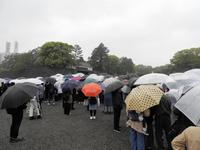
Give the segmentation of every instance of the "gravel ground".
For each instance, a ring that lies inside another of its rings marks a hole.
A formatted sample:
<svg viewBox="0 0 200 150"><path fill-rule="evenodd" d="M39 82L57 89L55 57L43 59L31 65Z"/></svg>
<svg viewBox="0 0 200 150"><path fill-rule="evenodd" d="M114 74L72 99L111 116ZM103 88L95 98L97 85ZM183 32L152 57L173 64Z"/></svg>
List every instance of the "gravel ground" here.
<svg viewBox="0 0 200 150"><path fill-rule="evenodd" d="M113 132L113 114L106 114L102 113L103 107L98 108L97 112L97 116L96 120L89 120L89 113L83 105L79 104L75 104L75 110L73 110L71 115L69 116L64 115L61 102L57 102L55 106L47 106L44 102L43 107L43 118L40 120L28 120L28 114L24 112L24 116L20 130L19 136L23 136L26 140L23 142L15 143L13 144L9 143L9 133L11 121L11 117L4 110L0 110L0 150L128 150L130 149L128 128L125 127L125 122L126 118L125 114L125 110L123 108L120 124L122 128L121 133L117 133Z"/></svg>

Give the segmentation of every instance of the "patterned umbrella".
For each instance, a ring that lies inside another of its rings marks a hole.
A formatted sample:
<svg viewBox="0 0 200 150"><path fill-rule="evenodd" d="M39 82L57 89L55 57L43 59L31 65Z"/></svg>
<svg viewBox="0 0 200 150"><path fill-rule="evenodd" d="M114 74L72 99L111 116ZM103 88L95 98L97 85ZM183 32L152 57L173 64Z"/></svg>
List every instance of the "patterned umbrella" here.
<svg viewBox="0 0 200 150"><path fill-rule="evenodd" d="M141 112L142 112L147 109L156 105L158 105L163 95L164 94L162 90L160 90L157 86L153 85L142 85L133 89L130 93L126 98L125 101L127 109L128 110L135 110Z"/></svg>
<svg viewBox="0 0 200 150"><path fill-rule="evenodd" d="M104 93L109 93L114 91L122 87L123 85L123 84L119 79L113 78L108 78L104 80L102 84L102 85L105 89Z"/></svg>
<svg viewBox="0 0 200 150"><path fill-rule="evenodd" d="M89 97L92 96L90 97L95 97L99 95L101 93L102 89L100 85L96 83L87 83L89 84L85 84L82 89L82 93L83 92L85 96Z"/></svg>

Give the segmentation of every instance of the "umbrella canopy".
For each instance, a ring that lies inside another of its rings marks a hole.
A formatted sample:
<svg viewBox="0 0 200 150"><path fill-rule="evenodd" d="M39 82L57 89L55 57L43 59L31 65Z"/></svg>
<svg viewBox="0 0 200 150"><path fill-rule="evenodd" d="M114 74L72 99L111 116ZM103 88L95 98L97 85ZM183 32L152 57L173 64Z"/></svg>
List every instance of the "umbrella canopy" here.
<svg viewBox="0 0 200 150"><path fill-rule="evenodd" d="M129 86L125 85L121 88L121 90L122 92L128 94L130 93L131 89Z"/></svg>
<svg viewBox="0 0 200 150"><path fill-rule="evenodd" d="M62 86L62 91L65 92L69 90L71 90L71 91L75 88L79 86L81 83L80 81L74 80L68 80L64 82Z"/></svg>
<svg viewBox="0 0 200 150"><path fill-rule="evenodd" d="M77 73L72 75L74 76L72 77L82 77L86 75L82 73Z"/></svg>
<svg viewBox="0 0 200 150"><path fill-rule="evenodd" d="M200 81L198 80L197 79L197 75L194 74L189 72L184 72L186 73L178 73L170 74L169 76L173 78L176 82L177 83L177 87L179 88L183 86L188 86L186 85L192 84ZM200 78L199 76L198 78Z"/></svg>
<svg viewBox="0 0 200 150"><path fill-rule="evenodd" d="M89 84L85 84L82 89L82 93L83 92L85 96L90 97L95 97L99 95L102 91L102 89L100 85L96 83L87 83Z"/></svg>
<svg viewBox="0 0 200 150"><path fill-rule="evenodd" d="M1 78L0 79L0 86L2 85L2 81L4 83L7 81L5 79Z"/></svg>
<svg viewBox="0 0 200 150"><path fill-rule="evenodd" d="M25 79L22 79L18 80L20 79L10 80L10 83L13 82L16 84L19 83L29 83L27 82L35 84L40 84L44 83L42 80L34 78L29 78Z"/></svg>
<svg viewBox="0 0 200 150"><path fill-rule="evenodd" d="M93 79L97 81L95 82L102 82L104 80L104 76L103 75L91 74L86 78L86 80Z"/></svg>
<svg viewBox="0 0 200 150"><path fill-rule="evenodd" d="M68 80L73 77L71 74L66 74L68 75L64 75L63 80L64 78L64 81Z"/></svg>
<svg viewBox="0 0 200 150"><path fill-rule="evenodd" d="M8 88L3 94L0 98L1 107L2 109L7 108L15 108L27 102L32 98L38 94L39 90L39 89L35 84L31 83L19 83L15 85Z"/></svg>
<svg viewBox="0 0 200 150"><path fill-rule="evenodd" d="M178 109L189 119L196 125L200 126L200 110L199 112L200 104L200 85L196 86L191 89L184 94L175 105L176 108Z"/></svg>
<svg viewBox="0 0 200 150"><path fill-rule="evenodd" d="M147 74L140 77L135 81L134 85L138 85L151 84L156 84L170 82L175 82L172 78L165 74L157 73L149 73L151 74Z"/></svg>
<svg viewBox="0 0 200 150"><path fill-rule="evenodd" d="M56 80L56 79L52 77L48 77L44 80L47 82L52 83L50 84L55 84Z"/></svg>
<svg viewBox="0 0 200 150"><path fill-rule="evenodd" d="M86 78L83 83L83 84L94 83L98 83L98 80L97 80L93 78Z"/></svg>
<svg viewBox="0 0 200 150"><path fill-rule="evenodd" d="M80 81L81 79L82 78L78 76L76 77L72 77L71 80L76 80Z"/></svg>
<svg viewBox="0 0 200 150"><path fill-rule="evenodd" d="M133 86L135 82L138 78L139 77L133 77L129 79L128 82L128 86L131 87Z"/></svg>
<svg viewBox="0 0 200 150"><path fill-rule="evenodd" d="M123 85L123 84L119 79L113 78L108 78L103 81L102 86L103 86L105 90L104 93L109 93L114 91L122 87Z"/></svg>
<svg viewBox="0 0 200 150"><path fill-rule="evenodd" d="M126 98L125 101L127 109L128 110L135 110L141 112L142 112L147 109L156 105L158 105L163 95L164 94L162 90L160 90L157 86L153 85L142 85L133 89L130 93Z"/></svg>
<svg viewBox="0 0 200 150"><path fill-rule="evenodd" d="M185 72L183 73L186 74L195 74L200 76L200 69L196 68L197 69L192 69Z"/></svg>

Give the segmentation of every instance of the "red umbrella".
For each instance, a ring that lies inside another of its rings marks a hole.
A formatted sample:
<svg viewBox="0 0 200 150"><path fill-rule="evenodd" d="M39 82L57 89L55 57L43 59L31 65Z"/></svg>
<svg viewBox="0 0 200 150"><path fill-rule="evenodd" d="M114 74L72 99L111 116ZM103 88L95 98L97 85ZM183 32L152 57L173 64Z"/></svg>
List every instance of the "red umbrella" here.
<svg viewBox="0 0 200 150"><path fill-rule="evenodd" d="M96 83L87 83L89 84L85 84L82 89L82 93L83 92L85 96L90 97L94 97L98 96L101 92L102 90L101 86Z"/></svg>

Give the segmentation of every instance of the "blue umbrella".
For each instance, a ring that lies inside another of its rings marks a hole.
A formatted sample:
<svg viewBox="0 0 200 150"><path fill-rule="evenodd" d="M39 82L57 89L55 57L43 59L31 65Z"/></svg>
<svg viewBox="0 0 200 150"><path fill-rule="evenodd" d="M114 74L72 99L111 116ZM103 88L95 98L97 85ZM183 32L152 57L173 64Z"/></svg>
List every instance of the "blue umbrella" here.
<svg viewBox="0 0 200 150"><path fill-rule="evenodd" d="M62 91L65 92L71 90L72 90L77 87L81 84L81 82L76 80L68 80L64 82L62 87Z"/></svg>

